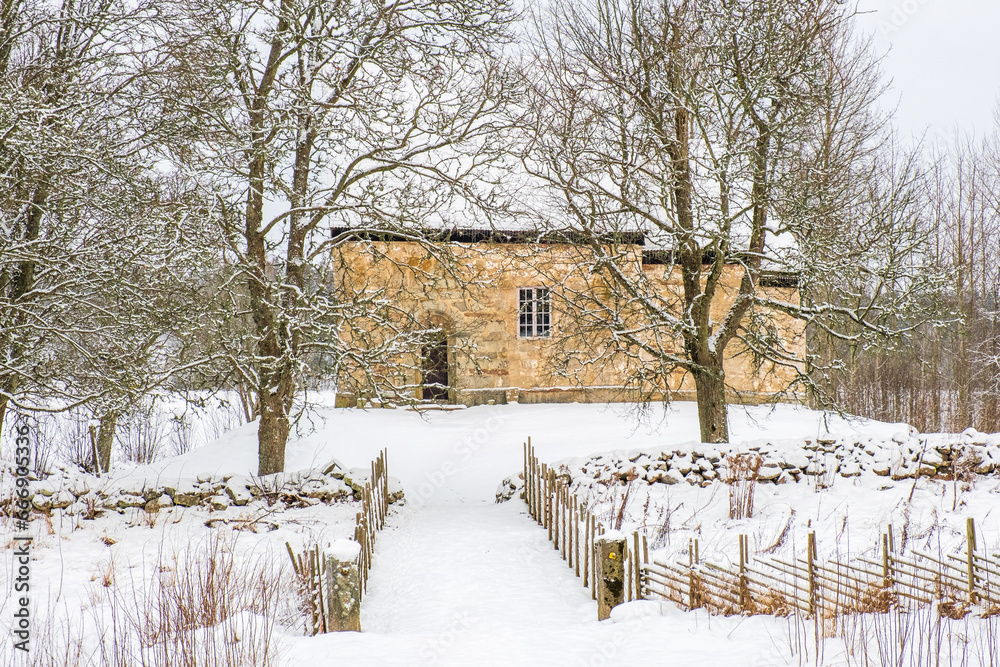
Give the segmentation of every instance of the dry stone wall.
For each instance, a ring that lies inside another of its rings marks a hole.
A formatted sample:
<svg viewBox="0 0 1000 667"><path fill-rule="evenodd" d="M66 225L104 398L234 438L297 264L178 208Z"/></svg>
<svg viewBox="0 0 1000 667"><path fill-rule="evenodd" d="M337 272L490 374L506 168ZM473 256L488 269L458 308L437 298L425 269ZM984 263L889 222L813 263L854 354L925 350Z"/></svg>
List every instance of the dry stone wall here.
<svg viewBox="0 0 1000 667"><path fill-rule="evenodd" d="M685 484L705 486L725 480L728 468L727 461L736 454L758 454L761 458L758 483L786 484L814 478L838 476L847 478L868 475L900 480L918 477L952 478L954 474L987 475L1000 472L1000 434L982 434L971 429L959 434L938 434L900 433L889 439L850 437L830 439L757 440L735 444L686 443L657 450L648 449L612 452L556 462L551 465L566 482L587 486L599 480L642 481L651 484ZM498 491L498 500L513 495L516 484L508 478Z"/></svg>
<svg viewBox="0 0 1000 667"><path fill-rule="evenodd" d="M36 512L45 513L60 510L67 514L93 518L108 512L122 513L133 508L142 508L150 512L173 506L192 507L219 510L246 505L260 498L270 506L297 507L358 500L371 471L364 468L346 469L336 460L325 465L308 470L263 476L223 475L203 474L193 477L161 481L127 473L120 477L98 477L73 466L59 466L43 479L32 476L33 506ZM0 512L8 514L14 493L14 471L6 464L0 472ZM389 477L390 502L397 502L403 498L402 488L398 480Z"/></svg>

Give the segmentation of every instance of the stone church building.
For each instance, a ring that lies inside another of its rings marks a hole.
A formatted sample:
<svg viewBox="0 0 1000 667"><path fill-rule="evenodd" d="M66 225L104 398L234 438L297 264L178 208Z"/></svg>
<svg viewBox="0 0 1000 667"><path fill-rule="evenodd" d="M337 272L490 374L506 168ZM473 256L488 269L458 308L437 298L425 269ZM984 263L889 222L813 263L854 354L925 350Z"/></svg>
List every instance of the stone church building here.
<svg viewBox="0 0 1000 667"><path fill-rule="evenodd" d="M620 357L603 363L584 364L567 373L564 334L577 323L567 311L584 288L589 245L564 236L554 241L527 231L451 230L435 245L394 234L359 234L346 229L335 229L332 234L350 236L334 250L336 282L356 292L386 294L400 311L412 314L414 321L441 329L440 339L422 348L420 358L408 358L393 366L408 368L399 383L412 387L414 398L455 404L577 402L612 402L636 400L636 393L623 388L634 367ZM725 368L727 383L736 400L749 403L796 399L784 392L795 377L795 369L753 360L735 339L728 347ZM641 232L615 236L615 251L624 272L641 273L667 300L682 293L680 272L668 251L648 250ZM786 302L798 303L797 276L787 273L768 273L759 280L762 290ZM786 315L774 314L774 323L788 350L803 359L805 350L804 325ZM721 295L711 319L720 320L738 289L743 271L738 264L725 265ZM683 369L671 373L667 390L674 399L694 399L694 381ZM600 335L589 336L600 350ZM355 396L345 395L345 404ZM364 386L356 390L364 397Z"/></svg>

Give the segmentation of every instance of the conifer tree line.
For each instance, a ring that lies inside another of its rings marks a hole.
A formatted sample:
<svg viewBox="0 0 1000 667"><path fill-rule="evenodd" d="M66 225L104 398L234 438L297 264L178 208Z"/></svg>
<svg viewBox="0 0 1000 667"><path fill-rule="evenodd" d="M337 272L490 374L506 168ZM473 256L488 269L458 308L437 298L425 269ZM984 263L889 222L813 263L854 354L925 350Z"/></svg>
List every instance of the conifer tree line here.
<svg viewBox="0 0 1000 667"><path fill-rule="evenodd" d="M435 230L452 227L529 227L549 236L573 232L586 288L553 289L556 311L565 322L554 375L573 384L575 369L630 360L636 372L626 383L641 398L653 397L678 368L695 379L703 440L728 440L727 404L734 400L721 360L734 350L795 373L789 392L815 405L932 429L1000 430L1000 257L1000 140L957 141L939 152L900 141L877 103L886 85L870 43L854 31L851 9L833 0L554 0L526 10L505 0L0 0L0 433L5 443L12 419L68 412L85 415L88 466L106 471L134 418L167 393L200 401L209 392L237 395L245 421L257 420L261 475L284 469L284 447L312 389L365 387L383 401L414 402L420 349L443 334L439 325L401 307L398 293L413 271L365 240L385 231L420 244L429 267L409 290L430 294L442 283L475 294L489 286L470 278ZM684 290L676 302L664 301L646 278L619 271L625 250L606 239L638 229L681 268ZM802 301L784 303L760 289L761 278L777 272L797 275ZM368 283L359 266L338 265L336 248L359 243L386 281ZM799 356L768 315L780 312L805 324L808 354ZM721 318L713 314L726 266L741 271L739 294ZM594 331L611 332L612 344L593 349Z"/></svg>

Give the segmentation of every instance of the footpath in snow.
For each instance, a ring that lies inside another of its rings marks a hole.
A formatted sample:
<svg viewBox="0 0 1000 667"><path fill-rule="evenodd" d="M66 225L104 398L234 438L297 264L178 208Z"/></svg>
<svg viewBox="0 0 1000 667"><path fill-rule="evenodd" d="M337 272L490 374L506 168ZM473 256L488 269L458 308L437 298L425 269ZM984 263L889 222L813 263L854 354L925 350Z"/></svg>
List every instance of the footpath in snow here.
<svg viewBox="0 0 1000 667"><path fill-rule="evenodd" d="M644 600L619 608L612 621L597 622L596 603L548 542L545 533L526 514L518 501L496 505L483 503L430 505L397 513L378 543L368 593L362 605L362 633L329 634L293 642L286 664L493 666L554 666L624 664L661 665L785 665L790 658L776 649L787 642L782 629L770 619L710 619L702 613L686 614L670 606Z"/></svg>
<svg viewBox="0 0 1000 667"><path fill-rule="evenodd" d="M438 421L437 441L427 441L423 428L412 429L409 446L390 446L390 473L401 476L408 491L408 505L391 516L387 529L379 536L368 592L362 607L362 633L344 633L294 640L289 647L288 664L333 664L333 654L342 665L537 665L541 666L627 664L660 665L785 665L794 659L788 653L787 622L765 617L723 619L679 611L670 604L642 601L619 607L611 621L598 623L595 603L518 499L495 505L493 498L499 480L521 468L520 439L534 432L536 443L554 457L573 451L591 451L654 438L642 433L609 433L607 413L598 420L604 427L570 443L556 434L560 425L544 420L545 408L532 406L516 429L510 412L451 415ZM790 430L816 431L816 422L787 420ZM748 437L762 425L748 419L742 427ZM592 407L577 414L583 420L596 416ZM572 429L575 434L588 433L577 422ZM683 427L673 433L690 438Z"/></svg>

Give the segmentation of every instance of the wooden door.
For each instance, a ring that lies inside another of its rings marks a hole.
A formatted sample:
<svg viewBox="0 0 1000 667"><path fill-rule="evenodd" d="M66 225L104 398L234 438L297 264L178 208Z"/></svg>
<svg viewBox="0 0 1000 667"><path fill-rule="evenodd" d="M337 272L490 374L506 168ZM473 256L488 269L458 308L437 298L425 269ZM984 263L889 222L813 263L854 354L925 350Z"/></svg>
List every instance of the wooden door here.
<svg viewBox="0 0 1000 667"><path fill-rule="evenodd" d="M448 364L447 342L444 338L427 345L423 349L423 383L429 385L439 385L423 387L423 400L447 401L449 397L448 387L450 383Z"/></svg>

